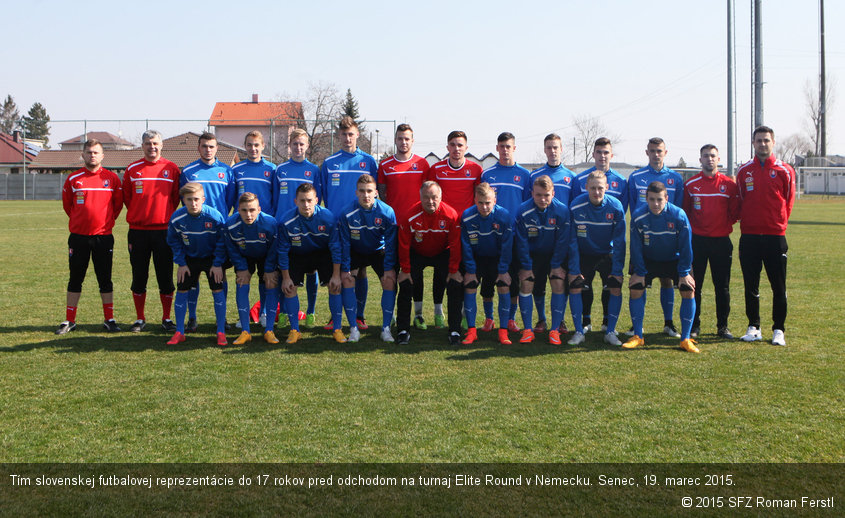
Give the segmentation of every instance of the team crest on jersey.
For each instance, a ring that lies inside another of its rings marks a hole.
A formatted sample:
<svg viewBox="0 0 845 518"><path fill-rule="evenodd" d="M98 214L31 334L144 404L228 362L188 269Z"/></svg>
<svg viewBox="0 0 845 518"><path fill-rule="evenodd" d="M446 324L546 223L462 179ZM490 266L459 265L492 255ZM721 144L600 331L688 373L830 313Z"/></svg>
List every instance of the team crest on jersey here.
<svg viewBox="0 0 845 518"><path fill-rule="evenodd" d="M514 175L513 180L515 183L519 183L521 179L521 177L519 176L515 176Z"/></svg>
<svg viewBox="0 0 845 518"><path fill-rule="evenodd" d="M311 171L305 171L304 176L306 177L310 177L311 175Z"/></svg>
<svg viewBox="0 0 845 518"><path fill-rule="evenodd" d="M564 177L564 183L569 184L571 182L571 178L569 177Z"/></svg>
<svg viewBox="0 0 845 518"><path fill-rule="evenodd" d="M667 228L670 230L674 230L674 223L670 222L667 224Z"/></svg>
<svg viewBox="0 0 845 518"><path fill-rule="evenodd" d="M378 217L374 218L374 223L377 225L381 225L382 221L382 219Z"/></svg>
<svg viewBox="0 0 845 518"><path fill-rule="evenodd" d="M366 162L362 161L359 164L360 169L365 169L366 167Z"/></svg>
<svg viewBox="0 0 845 518"><path fill-rule="evenodd" d="M258 236L260 239L264 239L266 238L266 234L264 233L259 233Z"/></svg>
<svg viewBox="0 0 845 518"><path fill-rule="evenodd" d="M725 193L726 191L726 187L725 185L721 185L719 188L719 189L721 193Z"/></svg>
<svg viewBox="0 0 845 518"><path fill-rule="evenodd" d="M667 185L672 186L670 185L674 185L674 179L670 178L668 179L667 180Z"/></svg>
<svg viewBox="0 0 845 518"><path fill-rule="evenodd" d="M439 228L441 229L445 229L446 223L445 221L441 220L439 222Z"/></svg>
<svg viewBox="0 0 845 518"><path fill-rule="evenodd" d="M318 231L323 232L326 230L326 229L325 225L319 225L318 227Z"/></svg>
<svg viewBox="0 0 845 518"><path fill-rule="evenodd" d="M776 176L776 172L773 170L769 172L769 176L772 178L775 178Z"/></svg>
<svg viewBox="0 0 845 518"><path fill-rule="evenodd" d="M611 213L607 213L606 215L606 219L610 221L614 220L613 219L613 214Z"/></svg>
<svg viewBox="0 0 845 518"><path fill-rule="evenodd" d="M210 229L213 228L212 222L205 222L205 227L206 229Z"/></svg>
<svg viewBox="0 0 845 518"><path fill-rule="evenodd" d="M169 171L164 171L163 173L163 177L165 178L169 178Z"/></svg>
<svg viewBox="0 0 845 518"><path fill-rule="evenodd" d="M555 225L556 223L556 218L549 218L548 223L551 225Z"/></svg>
<svg viewBox="0 0 845 518"><path fill-rule="evenodd" d="M225 177L225 173L221 172L217 174L219 179L224 179Z"/></svg>
<svg viewBox="0 0 845 518"><path fill-rule="evenodd" d="M611 186L612 188L616 188L618 187L618 183L617 181L613 181L612 183L611 181Z"/></svg>
<svg viewBox="0 0 845 518"><path fill-rule="evenodd" d="M264 171L264 176L266 177L270 177L271 173L269 170L268 171Z"/></svg>
<svg viewBox="0 0 845 518"><path fill-rule="evenodd" d="M104 180L103 185L104 187L108 188L110 184L110 181L108 180Z"/></svg>
<svg viewBox="0 0 845 518"><path fill-rule="evenodd" d="M418 165L415 163L413 164L412 165L412 170L416 170L418 169Z"/></svg>
<svg viewBox="0 0 845 518"><path fill-rule="evenodd" d="M471 172L468 170L466 171L465 172L465 177L469 177L471 176Z"/></svg>
<svg viewBox="0 0 845 518"><path fill-rule="evenodd" d="M494 222L492 226L494 230L499 230L499 224Z"/></svg>

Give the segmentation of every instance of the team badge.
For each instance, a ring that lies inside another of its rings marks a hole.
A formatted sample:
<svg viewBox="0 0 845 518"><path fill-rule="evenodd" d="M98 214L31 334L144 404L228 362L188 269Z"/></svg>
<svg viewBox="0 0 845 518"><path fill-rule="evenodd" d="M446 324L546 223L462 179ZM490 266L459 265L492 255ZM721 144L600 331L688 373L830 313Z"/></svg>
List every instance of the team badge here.
<svg viewBox="0 0 845 518"><path fill-rule="evenodd" d="M465 177L469 177L471 176L471 172L467 170L466 172L465 170Z"/></svg>
<svg viewBox="0 0 845 518"><path fill-rule="evenodd" d="M493 229L495 230L499 230L499 225L498 223L494 223L493 225Z"/></svg>
<svg viewBox="0 0 845 518"><path fill-rule="evenodd" d="M224 172L220 172L219 174L218 172L218 177L219 179L223 179L225 178L225 174Z"/></svg>
<svg viewBox="0 0 845 518"><path fill-rule="evenodd" d="M515 183L519 183L521 179L521 177L519 176L515 176L514 175L513 180Z"/></svg>
<svg viewBox="0 0 845 518"><path fill-rule="evenodd" d="M68 250L69 256L72 256L73 254L73 248L69 248Z"/></svg>
<svg viewBox="0 0 845 518"><path fill-rule="evenodd" d="M772 178L775 178L776 176L776 172L773 170L769 172L769 176Z"/></svg>
<svg viewBox="0 0 845 518"><path fill-rule="evenodd" d="M721 185L719 189L721 193L725 193L726 191L726 187L725 185Z"/></svg>
<svg viewBox="0 0 845 518"><path fill-rule="evenodd" d="M441 229L445 229L446 223L445 221L441 220L439 222L439 228Z"/></svg>
<svg viewBox="0 0 845 518"><path fill-rule="evenodd" d="M311 175L311 171L305 171L304 176L306 177L310 177Z"/></svg>
<svg viewBox="0 0 845 518"><path fill-rule="evenodd" d="M549 218L548 222L549 222L550 225L555 225L556 223L556 218Z"/></svg>
<svg viewBox="0 0 845 518"><path fill-rule="evenodd" d="M258 236L260 239L264 239L266 238L266 234L264 233L259 233Z"/></svg>
<svg viewBox="0 0 845 518"><path fill-rule="evenodd" d="M571 178L569 177L564 177L564 182L565 184L569 184L571 182Z"/></svg>
<svg viewBox="0 0 845 518"><path fill-rule="evenodd" d="M616 188L618 187L618 183L617 181L613 181L612 183L611 181L611 186L612 188Z"/></svg>
<svg viewBox="0 0 845 518"><path fill-rule="evenodd" d="M108 180L104 180L103 185L104 187L108 188L110 184L110 181Z"/></svg>
<svg viewBox="0 0 845 518"><path fill-rule="evenodd" d="M674 223L670 222L668 223L667 224L667 228L670 230L674 230Z"/></svg>
<svg viewBox="0 0 845 518"><path fill-rule="evenodd" d="M169 178L169 171L164 171L162 176L165 178Z"/></svg>
<svg viewBox="0 0 845 518"><path fill-rule="evenodd" d="M362 161L359 163L359 167L362 169L365 169L366 167L366 162Z"/></svg>
<svg viewBox="0 0 845 518"><path fill-rule="evenodd" d="M264 171L264 176L266 177L270 177L271 173L270 171Z"/></svg>
<svg viewBox="0 0 845 518"><path fill-rule="evenodd" d="M667 180L667 185L674 185L674 179L670 178L668 179Z"/></svg>
<svg viewBox="0 0 845 518"><path fill-rule="evenodd" d="M381 225L382 221L382 219L378 217L377 216L374 220L374 223L377 225Z"/></svg>
<svg viewBox="0 0 845 518"><path fill-rule="evenodd" d="M318 231L323 232L326 230L326 229L325 225L319 225L318 227Z"/></svg>
<svg viewBox="0 0 845 518"><path fill-rule="evenodd" d="M610 221L614 220L613 219L613 214L611 213L607 213L606 215L606 219Z"/></svg>
<svg viewBox="0 0 845 518"><path fill-rule="evenodd" d="M210 229L213 228L212 222L205 222L205 227L206 229Z"/></svg>
<svg viewBox="0 0 845 518"><path fill-rule="evenodd" d="M418 169L418 165L415 163L413 164L412 165L412 170L416 170Z"/></svg>

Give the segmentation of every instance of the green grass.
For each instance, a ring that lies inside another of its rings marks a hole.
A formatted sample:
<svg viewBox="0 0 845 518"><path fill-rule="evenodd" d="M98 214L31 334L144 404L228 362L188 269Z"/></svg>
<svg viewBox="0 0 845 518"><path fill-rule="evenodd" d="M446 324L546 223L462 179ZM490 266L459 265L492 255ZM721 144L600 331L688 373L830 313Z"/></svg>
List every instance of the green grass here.
<svg viewBox="0 0 845 518"><path fill-rule="evenodd" d="M245 347L218 348L213 344L211 294L204 286L200 301L200 333L178 348L163 345L169 336L155 326L140 335L100 333L101 311L93 269L89 269L78 314L80 330L59 338L52 331L64 317L67 223L59 202L2 202L0 214L0 462L643 462L845 462L842 333L845 310L839 286L845 272L845 203L806 198L797 203L789 229L789 310L786 348L716 340L712 286L706 284L700 356L682 352L674 340L663 336L658 296L650 295L646 312L646 348L629 352L603 345L599 333L590 334L584 347L550 346L546 344L499 346L492 332L470 347L449 348L444 330L415 331L409 347L381 344L376 324L359 344L335 344L326 331L307 332L300 344L269 346L260 339ZM133 319L125 221L122 216L115 232L115 312L125 328ZM730 326L738 335L746 328L741 277L735 251ZM371 273L367 321L380 323L379 287ZM764 337L769 338L771 298L765 280L761 286ZM161 315L153 276L147 308L148 321L156 322ZM619 329L629 326L626 293ZM318 310L321 322L328 315L322 290ZM425 295L428 321L432 321L429 294ZM230 320L234 320L234 292L230 296Z"/></svg>

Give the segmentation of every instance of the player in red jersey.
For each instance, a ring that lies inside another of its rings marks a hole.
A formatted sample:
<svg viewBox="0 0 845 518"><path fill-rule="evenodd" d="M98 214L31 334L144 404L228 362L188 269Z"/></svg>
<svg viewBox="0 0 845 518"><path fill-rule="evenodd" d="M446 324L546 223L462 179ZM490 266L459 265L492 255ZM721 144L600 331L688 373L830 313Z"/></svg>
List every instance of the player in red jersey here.
<svg viewBox="0 0 845 518"><path fill-rule="evenodd" d="M149 264L152 256L162 307L162 325L165 331L174 332L177 327L170 317L175 287L173 281L173 260L172 251L166 240L168 223L179 202L179 168L172 162L161 157L162 137L158 131L148 130L142 136L142 146L144 158L129 165L124 176L123 189L124 203L127 209L126 217L129 227L127 240L132 271L131 289L136 311L136 320L129 329L133 332L140 332L146 325L145 312L146 290L149 273Z"/></svg>
<svg viewBox="0 0 845 518"><path fill-rule="evenodd" d="M102 146L99 141L92 139L84 142L82 155L85 167L71 174L65 182L62 192L63 207L69 218L70 235L68 239L69 267L70 272L66 300L66 320L59 325L54 333L61 335L76 329L76 311L90 257L93 262L103 306L104 320L103 326L109 332L120 332L113 316L112 260L114 240L112 230L123 205L123 195L119 178L116 174L101 167L104 155Z"/></svg>
<svg viewBox="0 0 845 518"><path fill-rule="evenodd" d="M422 270L428 266L434 267L434 277L442 276L440 282L448 288L448 312L449 340L451 345L458 345L460 341L461 312L463 299L462 277L459 270L461 258L460 218L457 212L442 200L442 189L435 181L425 181L420 190L420 202L416 203L400 222L398 235L400 272L397 278L399 286L397 305L397 328L399 332L397 340L400 345L408 344L410 337L410 307L412 284L418 278L422 278ZM442 297L439 301L435 298L435 304L442 303Z"/></svg>
<svg viewBox="0 0 845 518"><path fill-rule="evenodd" d="M775 138L773 129L761 125L753 131L752 140L755 157L738 169L736 180L741 200L741 235L739 245L739 256L745 287L745 303L749 326L745 335L740 338L744 341L754 341L761 340L759 304L759 284L761 271L764 265L771 286L773 298L773 332L772 345L786 346L784 334L787 311L786 272L788 247L785 235L789 217L794 203L796 184L795 173L791 166L774 157Z"/></svg>
<svg viewBox="0 0 845 518"><path fill-rule="evenodd" d="M426 159L412 153L414 140L411 126L403 123L397 126L395 137L396 152L394 156L381 162L378 169L378 190L380 199L392 207L396 215L397 221L401 220L409 209L419 201L419 191L422 184L428 176L430 167ZM423 329L427 327L422 315L423 307L423 292L424 285L421 277L414 280L413 298L415 311L414 325L418 328Z"/></svg>
<svg viewBox="0 0 845 518"><path fill-rule="evenodd" d="M715 145L707 144L700 149L700 161L703 171L689 179L685 185L683 195L683 208L687 215L691 226L693 256L692 267L695 284L695 292L696 308L692 326L691 337L696 339L700 333L701 291L709 261L715 293L718 336L728 339L734 338L727 327L730 310L730 297L729 292L733 245L730 238L733 227L739 216L739 199L737 186L733 180L718 171L719 157L718 150Z"/></svg>

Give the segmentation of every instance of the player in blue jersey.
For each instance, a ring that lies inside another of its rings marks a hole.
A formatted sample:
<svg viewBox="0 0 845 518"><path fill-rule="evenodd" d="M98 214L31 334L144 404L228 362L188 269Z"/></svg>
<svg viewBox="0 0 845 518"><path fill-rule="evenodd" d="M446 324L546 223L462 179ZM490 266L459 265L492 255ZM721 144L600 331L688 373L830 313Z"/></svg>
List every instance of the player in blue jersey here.
<svg viewBox="0 0 845 518"><path fill-rule="evenodd" d="M646 199L648 186L655 181L663 183L666 188L668 201L677 207L681 207L683 202L683 180L681 175L675 171L665 166L664 160L668 150L662 138L655 137L648 140L646 152L649 161L649 165L633 172L628 178L628 199L632 216L640 210L649 206ZM674 292L672 278L660 277L660 300L664 315L664 333L675 338L681 337L674 324L672 318L674 302Z"/></svg>
<svg viewBox="0 0 845 518"><path fill-rule="evenodd" d="M609 293L608 319L604 341L612 345L621 345L615 331L622 303L621 291L625 258L625 212L619 200L606 194L607 184L607 177L602 171L594 170L588 176L586 184L586 193L577 196L570 205L570 211L575 244L578 251L578 260L572 264L568 278L570 290L570 306L576 331L569 343L575 345L582 343L587 329L582 323L583 303L584 294L591 292L593 280L597 271L602 281L603 289Z"/></svg>
<svg viewBox="0 0 845 518"><path fill-rule="evenodd" d="M309 139L306 131L299 127L290 132L288 145L289 159L278 166L273 177L273 200L271 213L278 221L295 207L296 190L300 184L305 183L313 184L316 180L319 172L319 167L307 160L306 155L309 148ZM315 313L318 284L317 273L306 275L305 285L307 300L307 306L305 320L305 327L312 328L316 325L316 317ZM287 314L283 311L279 318L280 328L287 324Z"/></svg>
<svg viewBox="0 0 845 518"><path fill-rule="evenodd" d="M168 226L167 241L173 252L174 262L178 265L177 274L177 291L174 302L177 330L167 344L174 345L185 341L185 318L187 310L188 291L197 285L201 273L205 273L213 295L217 329L217 344L223 346L227 345L225 330L226 300L223 290L223 265L226 259L226 252L223 233L224 220L222 215L210 205L206 205L203 185L197 182L188 182L179 190L184 206L173 213Z"/></svg>
<svg viewBox="0 0 845 518"><path fill-rule="evenodd" d="M361 268L371 266L380 279L383 290L381 301L383 319L381 337L384 342L392 343L394 340L390 330L396 299L397 237L397 224L394 211L390 206L378 199L378 188L375 178L368 174L363 174L358 179L356 192L357 200L349 205L338 217L338 227L342 245L341 268L343 285L342 294L343 305L350 325L350 335L347 341L356 342L361 337L356 323L362 316L356 318L355 277Z"/></svg>
<svg viewBox="0 0 845 518"><path fill-rule="evenodd" d="M333 214L337 215L356 199L356 189L357 181L361 174L366 173L376 177L378 167L374 158L358 148L357 143L359 136L359 130L357 122L349 116L344 116L339 123L339 134L341 150L326 159L321 166L315 187L324 204ZM366 330L367 326L364 316L368 287L366 268L361 268L357 277L355 289L357 301L357 313L359 317L358 327L362 330Z"/></svg>
<svg viewBox="0 0 845 518"><path fill-rule="evenodd" d="M288 344L296 343L300 338L298 314L300 306L296 287L301 286L304 274L318 271L323 284L328 286L329 294L329 306L334 327L333 338L340 343L345 343L346 339L341 329L342 310L340 269L341 265L341 244L335 216L329 210L319 206L315 187L308 183L302 183L297 187L296 200L297 207L284 216L278 223L278 232L276 240L276 268L281 271L281 290L285 297L285 308L290 320L291 330L286 340ZM268 289L274 288L278 279L275 269L265 276Z"/></svg>
<svg viewBox="0 0 845 518"><path fill-rule="evenodd" d="M497 138L496 150L499 156L498 162L483 172L480 180L489 184L495 192L497 204L506 209L513 219L522 203L531 198L531 184L528 170L515 163L515 136L509 132L503 132ZM512 250L512 263L508 274L514 279L510 286L510 293L511 297L508 328L517 333L519 329L514 319L518 304L519 283L514 281L518 277L519 265L515 254ZM487 297L482 293L485 316L485 323L481 330L490 332L493 327L493 304L492 293Z"/></svg>
<svg viewBox="0 0 845 518"><path fill-rule="evenodd" d="M647 187L647 206L636 210L631 217L630 244L630 260L633 270L629 284L630 292L629 307L635 335L622 345L626 348L634 348L644 345L643 332L643 323L646 298L645 289L655 277L671 279L679 288L682 298L680 310L681 328L681 348L690 352L699 353L698 349L690 336L695 310L694 290L695 282L690 272L692 259L691 230L687 216L681 208L668 202L667 188L663 182L655 180Z"/></svg>
<svg viewBox="0 0 845 518"><path fill-rule="evenodd" d="M196 182L201 184L204 190L206 203L216 209L224 219L228 217L236 202L237 196L231 168L217 159L218 141L213 133L203 132L198 139L198 151L200 159L184 167L180 175L180 188L189 182ZM198 285L190 291L188 304L189 318L186 331L191 332L197 329L197 319L196 310L199 291ZM224 265L224 274L222 282L225 294L229 293L225 271L231 265L227 261Z"/></svg>
<svg viewBox="0 0 845 518"><path fill-rule="evenodd" d="M498 292L499 303L498 308L500 325L497 338L501 344L508 345L512 343L507 334L511 300L509 293L511 278L509 271L512 260L513 240L513 219L508 210L496 203L496 193L488 183L483 182L475 187L475 205L464 211L461 221L462 272L465 292L464 297L464 309L468 326L467 334L462 343L466 345L473 343L477 340L476 318L477 309L476 294L479 284L487 313L487 300L492 301L494 290ZM493 326L491 317L487 317L483 330L490 331Z"/></svg>
<svg viewBox="0 0 845 518"><path fill-rule="evenodd" d="M628 208L628 202L627 179L612 169L610 165L613 157L611 141L605 137L601 137L595 141L593 153L594 166L577 175L572 191L572 199L587 192L587 180L592 172L597 171L605 175L606 185L606 195L610 195L620 201L625 213ZM582 319L583 328L587 331L592 331L591 312L593 300L593 293L592 286L585 285L582 295L584 313ZM605 285L601 293L601 300L603 311L602 330L607 331L608 307L610 299L610 293ZM605 279L602 277L603 284Z"/></svg>
<svg viewBox="0 0 845 518"><path fill-rule="evenodd" d="M549 176L553 182L555 198L568 207L570 203L575 182L575 174L561 163L563 151L561 137L555 133L551 133L544 138L544 153L547 158L547 164L531 172L529 178L530 183L543 174ZM546 279L538 279L533 288L533 296L538 315L538 320L534 328L534 332L544 332L547 328L545 312ZM558 331L562 334L568 332L563 318ZM568 287L564 290L563 309L565 314Z"/></svg>
<svg viewBox="0 0 845 518"><path fill-rule="evenodd" d="M276 220L271 216L261 211L258 196L251 192L246 192L239 197L238 212L230 217L226 222L224 233L228 256L234 267L236 274L236 301L242 332L233 343L239 346L251 341L250 327L249 304L250 278L257 270L259 277L259 291L262 307L273 308L266 320L264 339L269 343L279 343L273 332L275 321L275 312L278 302L278 289L272 289L267 291L265 287L264 274L267 261L269 260L272 272L275 261L274 246L277 230Z"/></svg>
<svg viewBox="0 0 845 518"><path fill-rule="evenodd" d="M563 305L566 276L567 258L570 253L571 241L569 208L554 197L554 187L551 179L546 174L534 179L532 190L532 199L521 204L515 219L516 250L520 264L519 279L520 285L519 306L524 326L519 343L531 343L534 339L534 333L532 329L532 294L535 280L549 278L552 291L551 304L552 326L549 332L549 342L558 346L561 342L558 329L563 317Z"/></svg>

